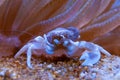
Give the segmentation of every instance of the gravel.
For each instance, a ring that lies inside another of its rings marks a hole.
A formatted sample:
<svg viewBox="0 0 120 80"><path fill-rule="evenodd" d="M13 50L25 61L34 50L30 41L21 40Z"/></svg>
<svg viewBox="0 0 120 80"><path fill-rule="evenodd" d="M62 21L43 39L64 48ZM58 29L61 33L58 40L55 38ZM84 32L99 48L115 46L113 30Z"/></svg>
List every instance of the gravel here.
<svg viewBox="0 0 120 80"><path fill-rule="evenodd" d="M0 80L120 80L120 57L113 55L109 57L103 56L102 54L102 57L100 61L98 63L91 67L85 67L81 66L82 61L79 61L79 59L71 59L68 61L64 61L50 62L41 60L38 58L32 57L32 64L34 67L34 69L29 69L26 65L26 56L22 56L17 59L15 59L12 57L7 57L1 58L0 63Z"/></svg>

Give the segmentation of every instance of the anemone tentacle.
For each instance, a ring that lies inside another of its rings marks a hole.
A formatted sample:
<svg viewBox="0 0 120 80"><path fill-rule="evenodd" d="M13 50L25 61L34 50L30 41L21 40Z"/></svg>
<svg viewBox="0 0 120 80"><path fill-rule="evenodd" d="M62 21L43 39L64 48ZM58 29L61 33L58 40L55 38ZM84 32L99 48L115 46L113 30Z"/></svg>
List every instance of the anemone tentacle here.
<svg viewBox="0 0 120 80"><path fill-rule="evenodd" d="M97 37L107 33L113 30L119 26L120 24L120 12L118 13L110 18L111 19L108 19L102 22L91 25L86 28L84 28L82 29L80 34L81 34L82 37L80 38L87 40L92 40Z"/></svg>

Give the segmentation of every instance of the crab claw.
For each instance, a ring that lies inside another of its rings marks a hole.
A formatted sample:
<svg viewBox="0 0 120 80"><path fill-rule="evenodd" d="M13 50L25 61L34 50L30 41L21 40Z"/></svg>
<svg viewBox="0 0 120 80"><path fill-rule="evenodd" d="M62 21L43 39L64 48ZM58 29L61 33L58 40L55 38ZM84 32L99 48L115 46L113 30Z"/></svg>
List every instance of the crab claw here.
<svg viewBox="0 0 120 80"><path fill-rule="evenodd" d="M93 64L97 63L100 59L101 55L99 51L94 52L90 51L86 51L88 50L84 51L81 57L80 56L80 60L85 60L82 64L82 66L93 66Z"/></svg>
<svg viewBox="0 0 120 80"><path fill-rule="evenodd" d="M100 46L96 44L89 42L84 41L80 41L78 46L80 47L78 48L83 48L88 50L84 51L80 59L81 60L85 60L82 64L82 66L94 66L92 65L96 63L100 60L101 56L101 52L106 55L108 56L112 55L111 54Z"/></svg>
<svg viewBox="0 0 120 80"><path fill-rule="evenodd" d="M47 45L45 50L47 54L51 54L50 55L54 53L54 48L50 46Z"/></svg>
<svg viewBox="0 0 120 80"><path fill-rule="evenodd" d="M60 44L60 41L58 39L54 39L54 43L56 44Z"/></svg>
<svg viewBox="0 0 120 80"><path fill-rule="evenodd" d="M69 45L68 47L67 45L67 55L72 56L73 56L76 51L78 50L77 46L73 45Z"/></svg>
<svg viewBox="0 0 120 80"><path fill-rule="evenodd" d="M68 56L73 56L76 51L77 51L79 47L74 44L76 42L74 42L70 40L65 40L63 44L63 46L67 48L67 52L66 52Z"/></svg>

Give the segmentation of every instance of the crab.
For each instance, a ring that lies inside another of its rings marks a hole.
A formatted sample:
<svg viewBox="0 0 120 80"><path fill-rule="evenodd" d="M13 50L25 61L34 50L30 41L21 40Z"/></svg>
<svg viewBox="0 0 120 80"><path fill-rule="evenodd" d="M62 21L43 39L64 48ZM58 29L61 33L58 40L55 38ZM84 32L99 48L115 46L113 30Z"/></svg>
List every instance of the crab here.
<svg viewBox="0 0 120 80"><path fill-rule="evenodd" d="M80 60L84 60L84 62L80 65L85 66L92 66L97 63L100 59L101 57L101 53L106 54L104 55L110 56L111 54L103 48L100 46L91 42L81 41L76 41L79 37L80 39L79 30L77 28L73 27L64 28L60 27L62 28L57 28L51 31L46 34L43 35L43 38L42 36L38 36L31 40L26 44L18 51L14 57L16 58L20 56L22 53L26 52L27 56L27 65L29 68L33 68L32 63L31 65L31 60L32 54L36 55L40 54L36 51L38 50L42 50L45 51L45 54L49 54L50 55L54 54L54 51L62 47L62 48L66 50L66 55L69 57L73 57L75 52L80 49L83 49L84 47L85 50L82 54L80 58L78 59ZM79 54L78 52L77 54Z"/></svg>

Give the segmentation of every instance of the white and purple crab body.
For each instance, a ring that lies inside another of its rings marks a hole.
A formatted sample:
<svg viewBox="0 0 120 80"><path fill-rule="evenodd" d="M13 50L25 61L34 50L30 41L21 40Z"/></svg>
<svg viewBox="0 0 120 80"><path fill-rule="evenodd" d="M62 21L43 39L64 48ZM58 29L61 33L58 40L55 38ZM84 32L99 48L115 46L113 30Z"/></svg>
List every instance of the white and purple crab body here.
<svg viewBox="0 0 120 80"><path fill-rule="evenodd" d="M44 54L50 55L56 54L55 51L61 49L61 48L65 50L65 55L69 57L73 57L76 51L80 49L83 49L84 47L85 50L80 58L80 60L85 60L82 64L82 66L91 66L99 61L101 56L101 52L108 56L110 56L110 53L108 52L100 46L96 44L90 42L82 41L77 41L78 38L80 38L79 31L77 28L73 27L70 27L66 28L57 28L51 31L46 34L45 34L42 36L44 37L38 36L35 38L31 40L19 50L15 56L15 58L16 58L22 54L24 52L26 52L27 56L27 64L29 68L32 68L31 61L32 54L36 55L40 55L44 53L41 53L43 50L46 53ZM40 52L38 52L36 51L40 50L38 51L42 51ZM63 53L58 53L61 54ZM76 53L79 54L81 53Z"/></svg>

